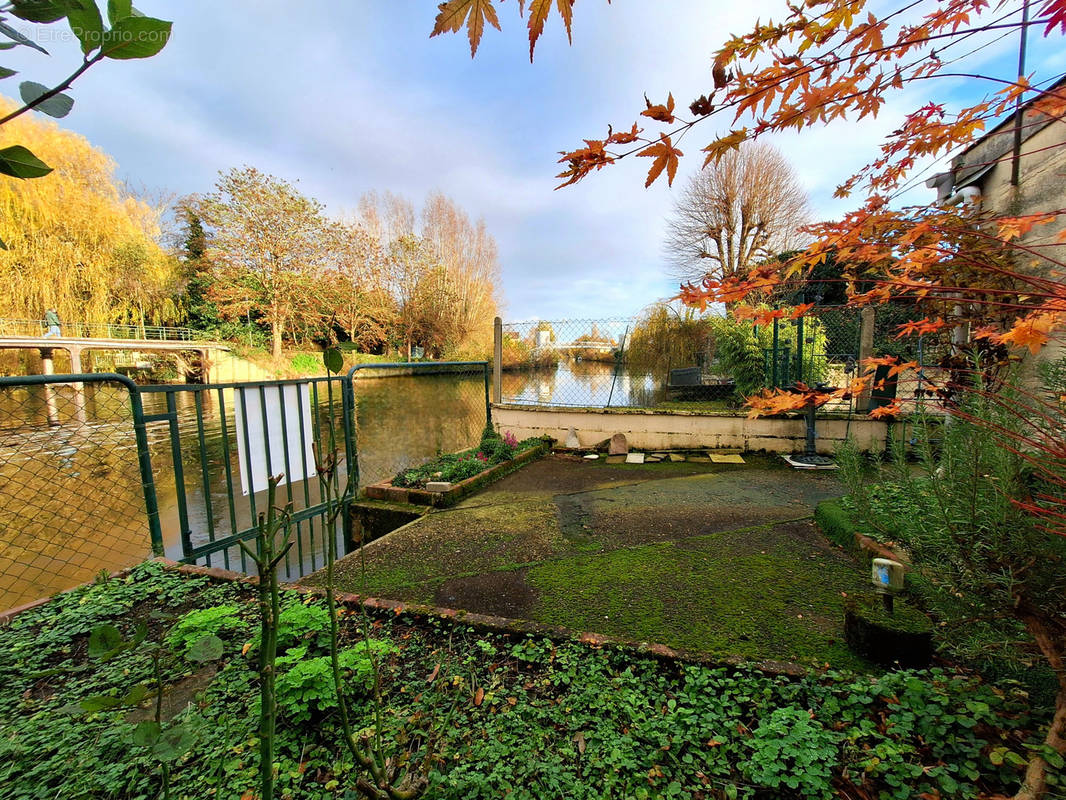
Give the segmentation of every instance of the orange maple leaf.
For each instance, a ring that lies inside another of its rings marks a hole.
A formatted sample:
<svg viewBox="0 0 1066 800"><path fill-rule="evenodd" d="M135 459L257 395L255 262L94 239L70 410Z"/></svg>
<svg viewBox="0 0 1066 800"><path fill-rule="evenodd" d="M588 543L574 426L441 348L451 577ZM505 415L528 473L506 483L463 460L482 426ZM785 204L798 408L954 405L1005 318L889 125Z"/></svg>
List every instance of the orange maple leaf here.
<svg viewBox="0 0 1066 800"><path fill-rule="evenodd" d="M1043 225L1048 224L1056 220L1059 215L1052 213L1037 214L1015 217L1003 217L998 222L998 234L1000 239L1007 241L1024 236L1036 225Z"/></svg>
<svg viewBox="0 0 1066 800"><path fill-rule="evenodd" d="M708 154L704 163L705 167L712 163L717 163L729 150L739 149L741 143L748 138L746 127L739 130L733 131L728 135L717 139L702 150Z"/></svg>
<svg viewBox="0 0 1066 800"><path fill-rule="evenodd" d="M1049 340L1051 331L1057 324L1059 315L1053 313L1034 314L1026 318L1020 318L1010 330L998 337L998 343L1021 347L1027 347L1032 355L1036 355Z"/></svg>
<svg viewBox="0 0 1066 800"><path fill-rule="evenodd" d="M448 0L440 4L431 37L448 32L458 32L465 24L471 48L471 58L475 56L487 21L497 30L501 30L496 10L492 0Z"/></svg>
<svg viewBox="0 0 1066 800"><path fill-rule="evenodd" d="M804 303L796 306L788 316L789 319L793 320L797 320L809 311L816 304L812 303Z"/></svg>
<svg viewBox="0 0 1066 800"><path fill-rule="evenodd" d="M892 401L891 403L881 406L869 412L868 416L872 419L877 419L896 416L902 413L902 409L899 405L899 401Z"/></svg>
<svg viewBox="0 0 1066 800"><path fill-rule="evenodd" d="M645 94L645 99L647 107L645 111L641 112L641 115L668 124L672 124L675 120L673 113L675 106L675 102L671 92L666 104L657 104L653 105Z"/></svg>
<svg viewBox="0 0 1066 800"><path fill-rule="evenodd" d="M668 176L668 185L671 185L676 175L679 159L684 153L673 146L669 135L662 134L659 142L652 144L640 151L637 155L641 157L651 157L655 159L649 171L645 185L646 189L658 178L665 168Z"/></svg>

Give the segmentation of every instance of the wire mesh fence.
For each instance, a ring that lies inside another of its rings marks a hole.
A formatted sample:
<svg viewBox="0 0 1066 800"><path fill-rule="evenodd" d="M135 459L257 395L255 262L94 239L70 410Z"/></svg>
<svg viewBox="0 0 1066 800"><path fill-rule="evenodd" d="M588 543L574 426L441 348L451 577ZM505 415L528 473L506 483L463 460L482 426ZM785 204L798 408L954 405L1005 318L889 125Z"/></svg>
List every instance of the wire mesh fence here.
<svg viewBox="0 0 1066 800"><path fill-rule="evenodd" d="M103 378L71 383L61 382L14 385L0 381L0 607L5 608L32 601L94 578L102 570L114 570L137 564L152 553L130 387L121 382Z"/></svg>
<svg viewBox="0 0 1066 800"><path fill-rule="evenodd" d="M919 397L923 373L928 384L946 344L937 338L898 337L900 326L921 316L907 306L885 306L865 311L844 306L820 306L794 318L791 309L783 308L772 322L760 325L721 314L698 314L661 306L640 317L568 320L539 320L503 325L501 401L509 404L571 407L698 408L719 411L740 406L746 396L766 388L786 388L798 382L844 387L863 370L860 360L870 356L894 356L926 367L892 385L890 390ZM846 410L853 407L852 399L835 403L829 410Z"/></svg>
<svg viewBox="0 0 1066 800"><path fill-rule="evenodd" d="M327 544L334 536L339 554L347 551L346 510L334 514L315 463L335 452L338 462L331 497L339 497L353 468L353 483L366 486L445 453L476 446L490 416L488 363L374 365L342 376L266 382L139 386L119 375L26 376L0 379L0 610L19 605L93 579L98 573L132 566L155 552L189 563L246 571L252 566L237 542L253 539L258 517L268 509L268 477L281 476L274 505L289 508L292 547L279 569L284 580L295 580L324 566Z"/></svg>

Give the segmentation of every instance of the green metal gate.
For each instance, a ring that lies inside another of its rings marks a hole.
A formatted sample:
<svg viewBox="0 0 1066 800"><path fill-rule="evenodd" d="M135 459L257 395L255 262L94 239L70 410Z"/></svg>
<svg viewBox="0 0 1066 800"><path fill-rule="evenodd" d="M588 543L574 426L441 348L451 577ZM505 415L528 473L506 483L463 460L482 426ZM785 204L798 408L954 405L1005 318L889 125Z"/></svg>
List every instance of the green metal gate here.
<svg viewBox="0 0 1066 800"><path fill-rule="evenodd" d="M346 552L346 512L333 513L336 523L331 530L328 521L336 503L343 503L348 464L355 464L354 435L350 380L341 376L283 381L140 387L145 406L144 423L155 450L151 457L156 490L165 520L159 534L168 553L174 550L173 526L177 527L178 556L184 562L248 571L247 556L237 543L254 539L259 517L267 512L268 477L280 479L275 504L288 510L294 546L281 566L285 578L301 577L324 565L329 535L338 538L338 553ZM328 492L320 465L333 454L337 463Z"/></svg>

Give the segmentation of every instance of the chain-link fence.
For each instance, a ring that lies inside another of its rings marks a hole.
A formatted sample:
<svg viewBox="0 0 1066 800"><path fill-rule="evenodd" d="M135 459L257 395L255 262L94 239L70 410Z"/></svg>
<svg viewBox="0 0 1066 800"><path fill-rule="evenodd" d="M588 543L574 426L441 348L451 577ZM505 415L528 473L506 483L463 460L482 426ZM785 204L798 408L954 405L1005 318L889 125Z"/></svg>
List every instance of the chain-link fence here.
<svg viewBox="0 0 1066 800"><path fill-rule="evenodd" d="M81 376L77 382L41 377L0 381L0 609L39 599L93 578L102 570L113 570L135 565L152 553L131 385L105 377Z"/></svg>
<svg viewBox="0 0 1066 800"><path fill-rule="evenodd" d="M274 505L290 507L293 547L280 567L283 578L294 580L324 566L329 537L337 537L339 553L346 552L344 511L334 525L315 462L332 451L339 457L333 495L338 498L351 464L359 464L358 485L378 482L442 454L476 446L490 417L488 363L365 365L345 375L285 381L139 386L119 375L24 376L0 379L0 611L93 579L98 573L132 566L155 552L190 563L247 571L251 565L237 542L253 539L258 516L267 510L269 476L282 476Z"/></svg>
<svg viewBox="0 0 1066 800"><path fill-rule="evenodd" d="M922 376L929 381L944 344L932 338L898 337L900 326L921 316L914 308L890 305L864 310L847 307L818 306L793 319L793 309L781 309L776 319L761 326L723 314L703 314L659 306L639 318L564 320L536 320L502 326L500 397L505 404L597 408L610 407L727 409L741 405L743 398L766 388L786 388L798 382L843 387L859 373L861 359L873 356L895 356L927 367L886 386L882 374L874 402L886 402L892 392L909 397L919 395ZM831 411L854 408L854 400L835 403Z"/></svg>

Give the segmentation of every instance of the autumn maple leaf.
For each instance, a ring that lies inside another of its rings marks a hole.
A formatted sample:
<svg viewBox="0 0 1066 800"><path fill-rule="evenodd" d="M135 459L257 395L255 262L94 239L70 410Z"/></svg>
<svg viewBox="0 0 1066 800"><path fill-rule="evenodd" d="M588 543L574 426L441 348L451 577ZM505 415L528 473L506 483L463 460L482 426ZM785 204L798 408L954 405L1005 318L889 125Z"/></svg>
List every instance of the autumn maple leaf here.
<svg viewBox="0 0 1066 800"><path fill-rule="evenodd" d="M663 134L658 142L648 146L637 154L641 157L650 157L655 159L649 171L645 185L646 189L658 178L665 168L668 176L668 184L672 185L678 167L679 157L683 156L682 152L673 146L669 135Z"/></svg>
<svg viewBox="0 0 1066 800"><path fill-rule="evenodd" d="M879 407L870 411L868 415L871 419L879 419L889 417L894 417L902 413L902 409L899 405L897 400L890 403Z"/></svg>
<svg viewBox="0 0 1066 800"><path fill-rule="evenodd" d="M466 24L471 50L471 58L475 56L487 22L495 28L501 30L496 10L492 0L448 0L440 4L431 37L450 32L458 32Z"/></svg>
<svg viewBox="0 0 1066 800"><path fill-rule="evenodd" d="M641 112L641 115L668 124L672 124L675 120L673 113L675 106L675 102L672 93L670 93L666 104L652 104L645 94L645 99L647 107L645 111Z"/></svg>
<svg viewBox="0 0 1066 800"><path fill-rule="evenodd" d="M1050 340L1050 333L1057 323L1059 315L1051 313L1044 313L1017 320L1016 324L1010 330L998 337L999 343L1021 347L1027 347L1032 355L1036 355L1040 350Z"/></svg>
<svg viewBox="0 0 1066 800"><path fill-rule="evenodd" d="M1057 214L1047 213L1049 214L1037 214L1015 217L1003 217L998 222L998 235L1001 240L1008 241L1026 235L1034 226L1048 224L1057 220Z"/></svg>
<svg viewBox="0 0 1066 800"><path fill-rule="evenodd" d="M1041 10L1040 14L1047 18L1047 26L1044 33L1045 37L1049 34L1058 26L1061 28L1061 32L1066 33L1066 0L1048 0Z"/></svg>

